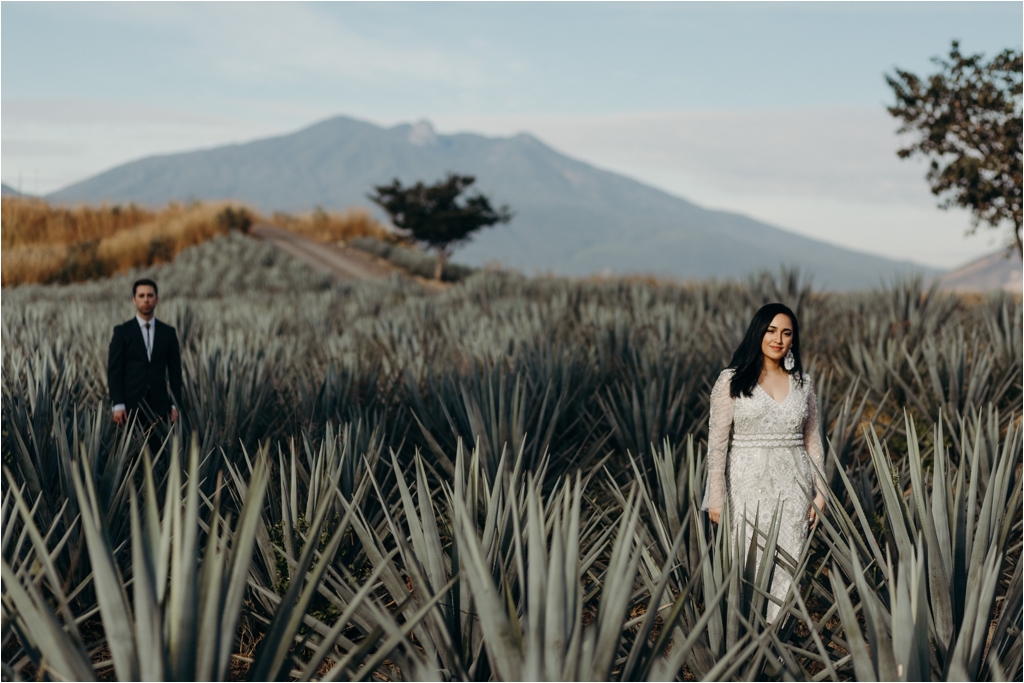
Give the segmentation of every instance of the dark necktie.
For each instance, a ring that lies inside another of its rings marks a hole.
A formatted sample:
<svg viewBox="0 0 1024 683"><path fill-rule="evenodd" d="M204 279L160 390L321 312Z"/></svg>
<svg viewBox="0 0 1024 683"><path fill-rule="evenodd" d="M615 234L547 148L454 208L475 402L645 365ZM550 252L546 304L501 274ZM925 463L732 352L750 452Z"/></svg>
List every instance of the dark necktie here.
<svg viewBox="0 0 1024 683"><path fill-rule="evenodd" d="M147 352L147 359L151 360L151 354L152 348L150 332L150 323L146 322L144 325L145 331L145 340Z"/></svg>

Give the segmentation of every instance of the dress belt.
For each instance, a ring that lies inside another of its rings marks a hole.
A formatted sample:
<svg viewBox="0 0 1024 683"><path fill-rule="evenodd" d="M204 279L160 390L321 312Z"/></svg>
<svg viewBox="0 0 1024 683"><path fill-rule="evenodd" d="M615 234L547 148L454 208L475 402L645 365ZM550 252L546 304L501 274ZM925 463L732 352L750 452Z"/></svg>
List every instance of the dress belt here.
<svg viewBox="0 0 1024 683"><path fill-rule="evenodd" d="M755 447L778 448L804 447L804 441L802 435L784 435L766 433L762 434L733 434L732 443L733 447Z"/></svg>

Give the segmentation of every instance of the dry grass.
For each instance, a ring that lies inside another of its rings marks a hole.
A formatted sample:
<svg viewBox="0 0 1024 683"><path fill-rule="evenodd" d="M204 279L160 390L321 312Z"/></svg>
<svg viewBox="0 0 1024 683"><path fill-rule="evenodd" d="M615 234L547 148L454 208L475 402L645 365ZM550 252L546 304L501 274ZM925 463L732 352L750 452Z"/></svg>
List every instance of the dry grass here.
<svg viewBox="0 0 1024 683"><path fill-rule="evenodd" d="M2 287L26 284L71 283L110 276L130 269L170 261L182 250L234 229L246 231L251 220L259 218L250 211L223 202L185 205L173 203L158 212L134 204L96 207L82 206L71 208L52 206L41 200L25 198L4 198L2 202ZM279 227L319 242L339 242L367 236L385 240L393 234L364 209L354 208L339 214L318 209L296 216L275 212L272 222Z"/></svg>
<svg viewBox="0 0 1024 683"><path fill-rule="evenodd" d="M186 206L172 204L156 213L133 205L94 208L83 206L71 209L50 206L43 201L4 197L2 207L2 283L3 287L33 283L68 283L110 276L130 269L170 261L182 250L227 232L233 227L247 227L238 223L239 216L249 216L242 210L235 210L226 203L197 204Z"/></svg>
<svg viewBox="0 0 1024 683"><path fill-rule="evenodd" d="M394 234L381 223L374 219L366 209L356 207L349 209L342 213L328 212L319 207L312 212L295 216L284 213L275 212L270 222L276 226L315 241L324 242L347 242L358 237L371 237L382 240L394 239Z"/></svg>
<svg viewBox="0 0 1024 683"><path fill-rule="evenodd" d="M54 207L39 199L5 197L2 201L2 246L4 250L27 246L40 246L69 245L95 239L101 239L132 228L156 218L158 214L133 204L95 207L81 206L73 208Z"/></svg>

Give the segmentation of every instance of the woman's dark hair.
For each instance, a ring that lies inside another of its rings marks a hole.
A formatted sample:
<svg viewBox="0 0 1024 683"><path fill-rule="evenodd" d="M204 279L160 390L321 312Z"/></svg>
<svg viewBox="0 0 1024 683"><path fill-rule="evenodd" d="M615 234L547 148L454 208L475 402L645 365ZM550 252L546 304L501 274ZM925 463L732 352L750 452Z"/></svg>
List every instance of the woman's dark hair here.
<svg viewBox="0 0 1024 683"><path fill-rule="evenodd" d="M742 395L750 397L763 369L764 358L762 350L762 341L773 319L779 314L784 314L790 318L793 332L791 349L795 361L793 369L788 372L802 384L803 378L800 350L799 323L791 309L780 303L772 303L761 307L754 315L739 346L736 350L728 367L734 370L730 385L730 395L735 398Z"/></svg>

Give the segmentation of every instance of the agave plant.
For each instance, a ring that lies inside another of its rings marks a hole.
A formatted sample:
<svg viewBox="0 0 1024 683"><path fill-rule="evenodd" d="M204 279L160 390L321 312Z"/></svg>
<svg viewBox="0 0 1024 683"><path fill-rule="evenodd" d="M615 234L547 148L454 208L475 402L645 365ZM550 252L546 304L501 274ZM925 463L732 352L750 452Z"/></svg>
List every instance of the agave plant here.
<svg viewBox="0 0 1024 683"><path fill-rule="evenodd" d="M872 529L860 497L862 492L839 470L850 493L852 511L840 508L834 524L826 523L827 541L833 552L833 570L829 575L858 678L874 680L916 680L922 677L949 680L997 679L1020 669L1022 644L1019 623L1022 614L1020 562L1007 562L1021 534L1020 428L1012 424L1001 437L997 413L991 408L986 418L980 412L960 424L960 443L967 445L955 464L946 454L942 420L934 428L931 468L927 468L914 422L906 418L908 457L899 469L873 434L869 446L886 523L884 531ZM910 480L910 500L904 495L900 470L905 468ZM856 607L846 593L852 583L861 601ZM858 623L857 612L863 612L865 628Z"/></svg>
<svg viewBox="0 0 1024 683"><path fill-rule="evenodd" d="M128 538L130 531L127 512L129 486L140 465L139 448L147 437L136 422L115 432L105 410L76 409L67 399L51 402L49 394L42 392L16 398L5 385L4 400L5 464L34 507L34 515L40 527L66 537L63 549L52 558L67 585L84 579L90 573L84 560L85 546L82 530L73 523L80 513L80 504L74 485L75 459L84 456L95 485L97 502L112 542L120 543Z"/></svg>
<svg viewBox="0 0 1024 683"><path fill-rule="evenodd" d="M97 671L112 665L119 680L224 680L236 646L234 635L245 593L254 537L268 474L264 462L258 459L238 521L234 524L220 513L216 499L200 502L198 445L192 445L187 480L183 486L177 448L171 448L169 479L161 516L151 460L145 451L142 468L145 484L142 499L130 484L130 576L118 567L125 544L112 545L88 458L74 462L72 475L81 513L77 521L83 530L92 571L90 578L66 592L52 562L53 551L37 525L36 519L9 472L8 478L23 528L32 542L32 555L11 566L4 557L5 615L12 623L26 657L36 669L36 675L61 679L94 680ZM87 648L76 626L81 617L70 612L68 595L89 589L95 594L109 659L93 663L94 653ZM48 593L56 598L62 618L52 612L44 597ZM200 520L200 507L211 507L208 523ZM200 552L200 534L205 531L205 552Z"/></svg>
<svg viewBox="0 0 1024 683"><path fill-rule="evenodd" d="M679 285L625 280L592 282L481 272L437 295L406 281L346 284L312 272L269 247L235 235L186 251L172 264L67 288L33 286L6 290L3 316L3 664L5 677L161 677L354 678L487 680L517 675L550 678L1011 678L1021 675L1021 506L1020 497L1021 303L1008 294L966 300L908 280L858 294L817 293L794 271L734 282ZM707 392L759 305L782 298L800 313L807 365L816 383L823 437L830 445L823 475L831 490L826 512L799 558L772 553L773 510L760 510L755 530L717 529L696 509L704 489ZM156 276L166 297L160 311L180 332L187 382L182 422L166 440L110 425L103 356L112 325L131 314L111 307L141 274ZM773 566L793 573L796 588L768 620Z"/></svg>

